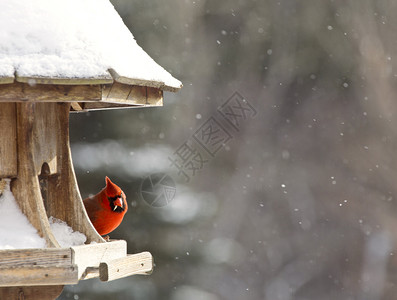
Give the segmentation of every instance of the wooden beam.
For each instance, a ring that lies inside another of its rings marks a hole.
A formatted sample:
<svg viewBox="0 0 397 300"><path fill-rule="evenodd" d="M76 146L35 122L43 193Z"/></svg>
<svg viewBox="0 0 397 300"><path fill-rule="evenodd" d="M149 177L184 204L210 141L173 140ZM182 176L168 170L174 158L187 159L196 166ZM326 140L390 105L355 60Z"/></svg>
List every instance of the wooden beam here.
<svg viewBox="0 0 397 300"><path fill-rule="evenodd" d="M145 105L149 104L147 100L147 88L143 86L132 86L129 94L127 100L131 101L135 101L133 102L140 105Z"/></svg>
<svg viewBox="0 0 397 300"><path fill-rule="evenodd" d="M6 180L2 179L0 179L0 198L3 193L8 183L7 184Z"/></svg>
<svg viewBox="0 0 397 300"><path fill-rule="evenodd" d="M74 111L82 111L83 109L82 105L84 104L82 102L81 104L78 102L71 102L71 109Z"/></svg>
<svg viewBox="0 0 397 300"><path fill-rule="evenodd" d="M58 124L62 124L58 127L52 126L47 135L55 134L57 138L51 145L44 143L35 147L46 148L57 147L56 154L57 158L58 172L51 176L47 176L42 178L47 188L44 192L42 189L43 198L48 199L46 202L46 211L49 218L51 216L64 221L76 231L83 233L87 238L87 243L95 242L98 243L105 243L104 239L99 235L91 223L85 209L79 190L73 167L69 140L69 117L70 105L67 103L36 103L37 106L55 106L56 108L51 118L55 119ZM43 152L48 151L44 149L39 151ZM47 132L43 129L42 133ZM43 116L42 119L48 118Z"/></svg>
<svg viewBox="0 0 397 300"><path fill-rule="evenodd" d="M39 266L57 265L58 266L70 266L72 263L72 253L70 248L64 248L60 249L52 248L46 248L42 249L18 249L0 250L0 267L17 267L26 265ZM1 273L0 276L1 279Z"/></svg>
<svg viewBox="0 0 397 300"><path fill-rule="evenodd" d="M123 84L116 82L112 85L103 85L102 96L102 101L100 102L110 103L125 104L142 105L146 103L146 90L145 86L142 90L142 87Z"/></svg>
<svg viewBox="0 0 397 300"><path fill-rule="evenodd" d="M16 103L0 103L0 178L8 177L9 178L17 176L17 146L16 139L17 141L16 126Z"/></svg>
<svg viewBox="0 0 397 300"><path fill-rule="evenodd" d="M159 89L147 87L147 105L150 106L162 106L163 104L163 91Z"/></svg>
<svg viewBox="0 0 397 300"><path fill-rule="evenodd" d="M153 260L152 255L148 252L143 252L137 254L131 255L113 260L100 263L99 268L99 276L101 281L110 281L129 276L138 274L143 275L147 275L152 273L153 267Z"/></svg>
<svg viewBox="0 0 397 300"><path fill-rule="evenodd" d="M65 102L88 101L98 101L102 99L102 89L101 85L48 85L42 84L30 85L26 83L15 82L12 84L0 84L0 102L27 102L25 101L34 102Z"/></svg>
<svg viewBox="0 0 397 300"><path fill-rule="evenodd" d="M129 94L130 94L131 86L128 85L115 82L110 88L109 92L107 94L106 101L111 102L115 102L119 103L122 102L126 102Z"/></svg>
<svg viewBox="0 0 397 300"><path fill-rule="evenodd" d="M112 85L103 85L102 94L102 100L98 103L104 103L121 104L128 105L151 106L162 106L163 92L157 88L134 85L129 85L116 82ZM88 106L97 105L96 104L87 103Z"/></svg>
<svg viewBox="0 0 397 300"><path fill-rule="evenodd" d="M54 285L74 284L78 284L78 274L77 267L72 265L67 266L63 265L57 266L52 265L44 266L21 265L16 267L4 266L0 266L0 272L1 276L0 285L1 287L20 286Z"/></svg>
<svg viewBox="0 0 397 300"><path fill-rule="evenodd" d="M54 153L51 149L46 150L41 154L41 149L48 147L57 147L57 144L49 136L49 139L43 138L43 144L38 143L37 130L42 127L36 124L46 119L35 113L35 103L18 103L17 108L17 133L18 155L18 175L11 183L11 189L19 206L32 225L37 229L40 236L46 239L47 247L60 247L51 231L41 193L38 175L41 170L41 165L47 158L52 160ZM47 145L48 140L55 143L55 144ZM45 110L39 110L41 113L45 113ZM52 117L57 119L57 116Z"/></svg>
<svg viewBox="0 0 397 300"><path fill-rule="evenodd" d="M80 85L52 84L36 84L32 85L25 83L15 82L11 84L0 84L0 102L71 102L73 112L74 111L114 108L121 108L141 106L163 106L163 91L159 88L134 85L129 85L117 82L110 84Z"/></svg>
<svg viewBox="0 0 397 300"><path fill-rule="evenodd" d="M121 104L112 103L98 102L84 102L81 110L80 111L91 111L95 110L122 109L131 108L144 107L141 105ZM80 112L76 110L75 110L70 111L73 112Z"/></svg>

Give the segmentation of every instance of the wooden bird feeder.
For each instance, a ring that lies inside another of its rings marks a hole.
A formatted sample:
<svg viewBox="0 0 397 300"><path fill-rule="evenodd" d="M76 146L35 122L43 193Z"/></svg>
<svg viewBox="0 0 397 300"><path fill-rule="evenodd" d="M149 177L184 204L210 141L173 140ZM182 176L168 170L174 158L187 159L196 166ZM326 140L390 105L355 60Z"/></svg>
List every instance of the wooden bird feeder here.
<svg viewBox="0 0 397 300"><path fill-rule="evenodd" d="M45 22L40 26L24 30L31 35L41 28L47 32L32 41L37 44L46 43L49 36L53 33L51 44L58 56L58 63L47 69L53 57L52 49L31 54L29 49L15 53L12 47L18 48L18 34L10 29L9 38L16 38L15 43L0 44L0 179L11 178L11 190L20 208L47 244L47 248L0 250L0 299L53 299L62 292L63 285L76 284L81 280L99 277L104 282L136 274L149 274L152 270L152 256L148 251L128 256L126 241L118 240L107 242L98 234L87 216L77 184L72 162L69 141L69 113L75 111L87 111L101 109L135 107L161 106L163 102L163 91L177 91L182 85L147 56L134 40L109 2L104 0L88 0L98 9L94 11L89 9L74 16L73 24L82 19L85 24L72 28L84 29L97 20L106 19L105 30L124 32L120 37L114 37L106 51L98 50L98 55L106 60L106 53L117 56L133 51L131 55L125 58L125 65L109 63L103 71L96 65L91 69L84 56L80 61L87 64L88 75L80 71L73 75L67 67L77 59L75 54L72 61L57 47L58 16L50 19L55 22L52 27ZM48 221L49 216L63 220L76 231L86 234L87 240L85 245L62 248L55 238ZM32 5L26 9L16 1L6 1L0 4L0 20L9 17L14 22L20 21L41 24L40 13L33 11L37 1L31 1ZM96 53L96 46L104 47L104 41L92 42L83 44L81 53ZM71 39L77 36L68 46L77 49L74 54L79 52L79 41L84 43L84 32L77 34L72 31ZM58 9L68 16L67 10L75 1L66 1ZM14 5L17 13L12 16L6 4ZM51 8L38 7L37 12L47 9L46 14L52 14ZM122 39L121 46L116 44L117 39L130 38L129 42ZM98 38L107 39L106 34L98 34ZM119 49L128 44L134 49ZM147 69L156 71L151 73Z"/></svg>

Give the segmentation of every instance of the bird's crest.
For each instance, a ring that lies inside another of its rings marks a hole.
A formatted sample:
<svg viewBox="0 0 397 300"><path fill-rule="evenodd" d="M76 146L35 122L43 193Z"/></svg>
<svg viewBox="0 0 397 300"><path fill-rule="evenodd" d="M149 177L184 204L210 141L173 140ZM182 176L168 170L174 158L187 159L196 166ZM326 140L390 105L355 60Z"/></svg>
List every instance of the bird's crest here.
<svg viewBox="0 0 397 300"><path fill-rule="evenodd" d="M120 196L122 191L121 190L117 185L115 185L106 175L106 192L107 196L112 198L115 197Z"/></svg>

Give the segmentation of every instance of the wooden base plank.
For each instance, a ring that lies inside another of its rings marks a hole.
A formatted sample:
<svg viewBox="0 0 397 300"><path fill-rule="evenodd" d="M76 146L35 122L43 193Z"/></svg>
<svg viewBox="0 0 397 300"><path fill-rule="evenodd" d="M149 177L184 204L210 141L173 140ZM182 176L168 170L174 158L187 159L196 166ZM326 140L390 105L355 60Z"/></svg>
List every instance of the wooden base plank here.
<svg viewBox="0 0 397 300"><path fill-rule="evenodd" d="M65 266L70 266L72 263L72 254L70 248L63 248L59 249L55 248L50 248L40 249L34 248L32 249L20 249L0 250L0 267L15 267L27 265L38 266L46 266L50 265ZM0 273L0 277L2 276Z"/></svg>
<svg viewBox="0 0 397 300"><path fill-rule="evenodd" d="M62 265L58 266L54 265L44 266L21 265L23 266L12 267L8 266L0 266L0 286L4 287L17 286L27 286L50 285L78 284L78 267L73 265L66 266Z"/></svg>
<svg viewBox="0 0 397 300"><path fill-rule="evenodd" d="M69 248L22 249L0 250L0 287L19 286L27 286L76 284L79 280L83 280L100 277L101 281L109 281L137 274L146 275L150 274L153 269L153 260L152 255L148 252L144 252L132 255L126 255L127 245L124 240L115 240L110 242L76 246Z"/></svg>
<svg viewBox="0 0 397 300"><path fill-rule="evenodd" d="M57 298L61 294L63 289L63 285L59 285L57 286L40 286L18 287L6 287L0 288L0 299L15 300L38 300L36 299L45 300L53 300Z"/></svg>

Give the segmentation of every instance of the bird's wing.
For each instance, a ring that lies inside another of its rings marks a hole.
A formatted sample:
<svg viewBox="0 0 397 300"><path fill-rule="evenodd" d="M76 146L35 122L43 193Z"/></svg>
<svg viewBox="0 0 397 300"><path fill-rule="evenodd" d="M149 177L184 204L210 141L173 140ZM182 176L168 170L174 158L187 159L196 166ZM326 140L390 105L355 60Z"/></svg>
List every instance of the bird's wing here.
<svg viewBox="0 0 397 300"><path fill-rule="evenodd" d="M86 211L92 223L95 223L97 219L97 213L100 208L98 201L95 197L95 196L84 199L83 201Z"/></svg>

